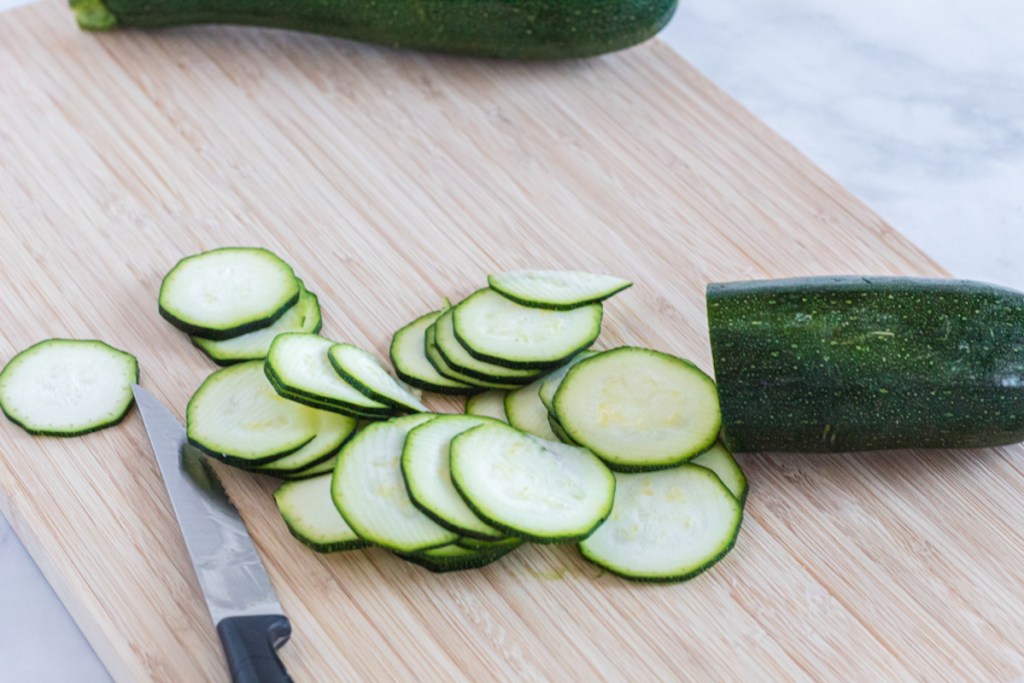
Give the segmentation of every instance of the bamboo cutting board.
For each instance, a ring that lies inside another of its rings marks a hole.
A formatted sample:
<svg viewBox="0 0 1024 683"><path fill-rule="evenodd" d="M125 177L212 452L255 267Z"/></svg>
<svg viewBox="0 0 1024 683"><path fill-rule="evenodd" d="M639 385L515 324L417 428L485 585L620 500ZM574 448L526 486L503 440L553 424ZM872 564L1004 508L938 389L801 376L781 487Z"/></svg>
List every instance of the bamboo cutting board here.
<svg viewBox="0 0 1024 683"><path fill-rule="evenodd" d="M326 335L385 352L391 332L410 318L481 286L488 271L530 265L598 270L633 278L637 286L609 302L601 345L643 344L684 355L711 369L702 292L709 280L847 272L940 275L940 269L854 198L658 42L589 62L521 65L417 55L277 32L215 28L86 36L59 2L45 2L0 17L0 308L3 361L37 339L54 336L100 337L139 355L145 385L178 411L212 366L156 313L160 277L182 256L224 244L264 245L283 255L322 299ZM854 456L742 456L752 487L738 547L713 570L681 586L635 586L582 563L573 547L528 547L482 571L435 576L378 550L318 556L291 539L270 498L274 481L219 468L258 545L296 634L281 654L296 681L418 680L1011 680L1022 675L1024 576L1024 452L1019 447L973 452L908 452ZM8 423L0 425L0 496L5 512L117 681L225 681L224 664L136 413L119 427L79 439L33 439Z"/></svg>

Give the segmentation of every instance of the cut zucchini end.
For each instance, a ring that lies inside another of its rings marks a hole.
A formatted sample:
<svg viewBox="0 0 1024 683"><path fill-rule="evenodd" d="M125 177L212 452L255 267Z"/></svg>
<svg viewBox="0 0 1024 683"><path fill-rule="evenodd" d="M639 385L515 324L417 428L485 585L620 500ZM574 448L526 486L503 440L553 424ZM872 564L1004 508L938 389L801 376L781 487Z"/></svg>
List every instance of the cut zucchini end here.
<svg viewBox="0 0 1024 683"><path fill-rule="evenodd" d="M8 419L29 433L38 436L71 437L91 433L120 424L135 403L131 385L139 381L139 365L135 356L99 340L48 339L36 343L15 355L0 372L0 409Z"/></svg>
<svg viewBox="0 0 1024 683"><path fill-rule="evenodd" d="M82 30L97 31L104 31L116 28L119 22L115 16L110 11L102 0L70 0L70 5L78 25Z"/></svg>

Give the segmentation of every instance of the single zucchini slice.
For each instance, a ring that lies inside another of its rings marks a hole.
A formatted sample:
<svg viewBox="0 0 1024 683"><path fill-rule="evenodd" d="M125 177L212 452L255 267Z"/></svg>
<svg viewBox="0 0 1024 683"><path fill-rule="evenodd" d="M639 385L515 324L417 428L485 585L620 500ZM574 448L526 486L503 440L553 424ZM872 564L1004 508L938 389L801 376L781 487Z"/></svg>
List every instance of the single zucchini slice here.
<svg viewBox="0 0 1024 683"><path fill-rule="evenodd" d="M276 336L266 357L266 371L276 389L283 390L282 395L292 400L325 409L332 405L337 411L357 417L372 416L384 416L392 412L389 406L368 397L340 377L329 361L328 352L334 342L314 334L286 333Z"/></svg>
<svg viewBox="0 0 1024 683"><path fill-rule="evenodd" d="M472 377L453 368L441 354L436 344L436 325L431 325L425 333L425 353L429 362L442 376L481 388L494 389L514 389L521 385L507 382L495 382Z"/></svg>
<svg viewBox="0 0 1024 683"><path fill-rule="evenodd" d="M521 388L507 393L504 400L504 405L508 424L520 430L550 441L555 441L559 440L549 424L547 407L540 401L539 392L541 386L547 375Z"/></svg>
<svg viewBox="0 0 1024 683"><path fill-rule="evenodd" d="M583 449L539 439L497 422L474 428L455 437L450 446L450 471L456 488L477 515L493 526L511 535L542 543L578 540L587 537L608 514L611 508L615 484L614 476L593 454Z"/></svg>
<svg viewBox="0 0 1024 683"><path fill-rule="evenodd" d="M632 282L613 276L573 271L539 270L522 270L488 275L489 287L518 304L549 309L566 310L602 301L631 286Z"/></svg>
<svg viewBox="0 0 1024 683"><path fill-rule="evenodd" d="M549 412L553 412L554 408L554 396L563 379L576 364L587 358L597 355L598 351L588 350L578 354L561 366L544 377L538 393L540 399Z"/></svg>
<svg viewBox="0 0 1024 683"><path fill-rule="evenodd" d="M674 468L655 472L616 474L615 502L609 517L597 530L579 545L583 557L595 564L625 578L643 581L681 581L699 574L723 557L734 545L742 520L742 506L712 471L695 465L684 464Z"/></svg>
<svg viewBox="0 0 1024 683"><path fill-rule="evenodd" d="M422 390L443 394L463 394L472 393L476 390L474 386L442 375L433 365L427 357L425 339L426 331L443 312L435 311L418 318L395 333L390 348L390 357L398 377L407 383Z"/></svg>
<svg viewBox="0 0 1024 683"><path fill-rule="evenodd" d="M369 398L396 409L408 412L430 412L428 408L415 396L398 383L384 368L374 355L351 344L341 343L331 346L328 350L328 359L332 367L346 382Z"/></svg>
<svg viewBox="0 0 1024 683"><path fill-rule="evenodd" d="M318 420L316 437L300 449L288 455L257 468L260 472L273 475L297 473L333 458L344 443L355 432L356 420L349 416L327 411L318 411Z"/></svg>
<svg viewBox="0 0 1024 683"><path fill-rule="evenodd" d="M182 259L165 276L159 292L159 312L168 321L186 333L214 340L225 339L271 325L299 299L300 287L291 266L272 253L262 248L232 247L212 250Z"/></svg>
<svg viewBox="0 0 1024 683"><path fill-rule="evenodd" d="M515 549L515 546L506 546L494 549L488 548L471 549L454 543L448 545L410 554L398 554L402 559L425 568L434 573L442 573L479 568L490 564Z"/></svg>
<svg viewBox="0 0 1024 683"><path fill-rule="evenodd" d="M554 414L549 412L547 417L550 428L559 441L570 445L579 446L565 431Z"/></svg>
<svg viewBox="0 0 1024 683"><path fill-rule="evenodd" d="M187 433L189 441L208 454L235 466L247 468L263 465L297 451L315 438L321 421L320 411L280 397L265 378L262 361L249 361L218 370L206 378L189 401L187 408Z"/></svg>
<svg viewBox="0 0 1024 683"><path fill-rule="evenodd" d="M318 299L316 295L302 288L298 301L270 326L232 338L223 340L211 340L196 336L191 337L192 342L216 363L222 366L245 361L265 358L272 342L277 335L286 332L303 332L315 334L320 331L322 320Z"/></svg>
<svg viewBox="0 0 1024 683"><path fill-rule="evenodd" d="M282 484L273 494L280 512L291 533L304 544L316 551L326 553L364 547L370 545L358 537L341 516L334 504L331 494L331 474L325 474L309 479Z"/></svg>
<svg viewBox="0 0 1024 683"><path fill-rule="evenodd" d="M453 324L453 310L441 315L434 324L435 334L435 342L438 350L449 366L462 373L476 379L521 385L531 382L540 372L535 369L516 369L480 360L469 353L456 336Z"/></svg>
<svg viewBox="0 0 1024 683"><path fill-rule="evenodd" d="M502 538L506 534L482 521L467 505L452 482L449 466L449 447L454 437L468 430L493 421L489 418L466 415L441 415L413 429L406 439L401 460L402 473L411 500L422 512L442 526L460 535L495 540Z"/></svg>
<svg viewBox="0 0 1024 683"><path fill-rule="evenodd" d="M590 346L597 338L601 329L603 310L601 304L591 304L567 311L540 309L517 304L491 289L481 289L458 304L453 310L453 331L459 342L472 357L484 362L526 369L550 369ZM438 343L443 353L448 351L439 330Z"/></svg>
<svg viewBox="0 0 1024 683"><path fill-rule="evenodd" d="M0 373L0 407L8 418L30 433L39 435L72 436L96 431L119 423L134 403L131 385L139 380L138 360L132 355L96 340L49 339L35 344L17 354Z"/></svg>
<svg viewBox="0 0 1024 683"><path fill-rule="evenodd" d="M332 473L336 465L337 453L325 460L307 468L291 472L278 472L272 473L275 477L286 480L295 481L303 480L323 474Z"/></svg>
<svg viewBox="0 0 1024 683"><path fill-rule="evenodd" d="M585 359L571 369L557 390L554 399L555 416L567 435L580 445L592 451L616 471L639 471L670 467L685 461L710 448L717 439L721 424L717 392L714 381L690 362L661 352L633 347L622 347Z"/></svg>
<svg viewBox="0 0 1024 683"><path fill-rule="evenodd" d="M506 549L511 550L521 546L524 542L522 538L511 536L507 536L502 539L491 541L466 537L460 538L455 544L465 548L477 550L499 550Z"/></svg>
<svg viewBox="0 0 1024 683"><path fill-rule="evenodd" d="M713 471L742 505L745 503L749 488L747 479L735 458L721 442L717 442L712 448L695 457L688 463L701 466Z"/></svg>
<svg viewBox="0 0 1024 683"><path fill-rule="evenodd" d="M465 409L465 414L493 418L502 422L508 423L508 418L505 409L504 402L507 391L498 389L491 389L467 398Z"/></svg>
<svg viewBox="0 0 1024 683"><path fill-rule="evenodd" d="M401 457L406 436L414 428L435 417L431 415L417 414L373 424L365 428L343 447L339 455L332 485L332 494L338 510L360 537L397 552L410 553L454 543L459 536L438 524L420 511L411 501L402 476Z"/></svg>

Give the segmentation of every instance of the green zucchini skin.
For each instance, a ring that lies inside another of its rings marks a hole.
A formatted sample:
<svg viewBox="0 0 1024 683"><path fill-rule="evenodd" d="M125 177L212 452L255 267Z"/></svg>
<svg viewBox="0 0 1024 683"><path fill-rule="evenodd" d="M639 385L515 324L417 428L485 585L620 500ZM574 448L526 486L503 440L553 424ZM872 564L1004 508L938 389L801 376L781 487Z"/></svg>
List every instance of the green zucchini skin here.
<svg viewBox="0 0 1024 683"><path fill-rule="evenodd" d="M1024 293L976 282L911 278L846 276L710 284L707 289L708 322L724 425L723 440L732 451L802 451L833 452L911 448L963 448L996 446L1024 441Z"/></svg>
<svg viewBox="0 0 1024 683"><path fill-rule="evenodd" d="M678 0L389 0L383 3L364 0L158 0L70 0L80 27L90 30L104 30L116 27L151 28L206 23L249 25L319 33L388 46L466 55L531 60L551 60L591 56L627 48L654 36L672 17Z"/></svg>

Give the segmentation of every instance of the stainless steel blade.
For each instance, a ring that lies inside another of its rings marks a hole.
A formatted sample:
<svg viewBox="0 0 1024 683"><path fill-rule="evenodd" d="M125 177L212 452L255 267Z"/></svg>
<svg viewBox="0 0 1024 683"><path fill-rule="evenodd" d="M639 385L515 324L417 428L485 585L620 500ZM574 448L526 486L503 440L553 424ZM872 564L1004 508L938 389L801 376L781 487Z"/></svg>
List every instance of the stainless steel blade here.
<svg viewBox="0 0 1024 683"><path fill-rule="evenodd" d="M133 391L198 579L215 626L224 618L238 616L284 614L255 547L239 514L227 497L216 474L205 456L187 442L186 431L171 412L154 396L138 385L133 385Z"/></svg>

